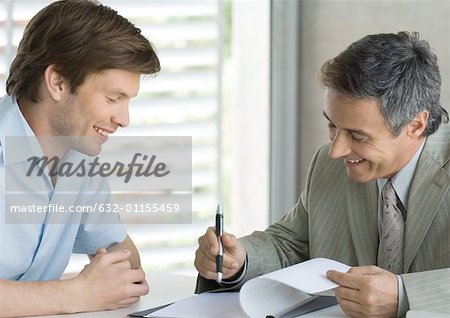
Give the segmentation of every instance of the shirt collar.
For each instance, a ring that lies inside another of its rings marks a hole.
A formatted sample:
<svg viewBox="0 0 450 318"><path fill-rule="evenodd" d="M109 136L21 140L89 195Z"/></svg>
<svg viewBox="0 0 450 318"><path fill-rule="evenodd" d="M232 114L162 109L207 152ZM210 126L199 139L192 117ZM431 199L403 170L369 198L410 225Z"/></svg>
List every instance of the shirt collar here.
<svg viewBox="0 0 450 318"><path fill-rule="evenodd" d="M425 139L421 145L407 165L402 168L398 173L394 175L391 179L392 184L396 192L398 197L402 203L406 210L408 200L409 190L414 174L420 155L424 147ZM376 180L377 182L379 193L389 179L381 178Z"/></svg>

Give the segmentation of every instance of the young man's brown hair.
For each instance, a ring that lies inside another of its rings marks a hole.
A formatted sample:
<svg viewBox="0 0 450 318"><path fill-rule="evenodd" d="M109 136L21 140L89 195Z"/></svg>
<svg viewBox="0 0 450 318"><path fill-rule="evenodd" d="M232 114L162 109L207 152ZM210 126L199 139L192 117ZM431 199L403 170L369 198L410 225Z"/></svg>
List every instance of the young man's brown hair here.
<svg viewBox="0 0 450 318"><path fill-rule="evenodd" d="M29 23L24 31L24 35L19 45L17 55L11 65L10 72L6 85L7 94L18 99L25 98L35 102L39 101L39 88L46 68L50 65L55 65L58 73L70 82L72 94L83 83L87 76L108 69L121 69L142 74L153 74L160 70L159 60L149 41L142 35L140 30L114 10L95 1L87 0L64 0L54 2L40 11Z"/></svg>

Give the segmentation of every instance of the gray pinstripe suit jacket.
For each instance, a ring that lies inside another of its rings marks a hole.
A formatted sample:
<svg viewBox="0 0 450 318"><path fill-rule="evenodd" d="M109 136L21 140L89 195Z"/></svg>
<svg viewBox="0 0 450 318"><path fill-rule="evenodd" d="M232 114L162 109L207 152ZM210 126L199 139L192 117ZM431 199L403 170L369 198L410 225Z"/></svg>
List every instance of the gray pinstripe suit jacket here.
<svg viewBox="0 0 450 318"><path fill-rule="evenodd" d="M302 193L297 204L279 221L263 232L255 232L241 240L247 250L248 260L248 270L242 283L253 277L316 257L326 257L351 265L376 265L378 245L378 191L376 181L361 184L350 181L347 177L343 160L333 160L328 157L329 145L324 145L315 155L310 166L305 189ZM436 310L450 312L450 125L441 125L438 131L428 138L418 163L410 189L405 234L404 271L403 278L411 310ZM197 292L214 287L211 281L199 279Z"/></svg>

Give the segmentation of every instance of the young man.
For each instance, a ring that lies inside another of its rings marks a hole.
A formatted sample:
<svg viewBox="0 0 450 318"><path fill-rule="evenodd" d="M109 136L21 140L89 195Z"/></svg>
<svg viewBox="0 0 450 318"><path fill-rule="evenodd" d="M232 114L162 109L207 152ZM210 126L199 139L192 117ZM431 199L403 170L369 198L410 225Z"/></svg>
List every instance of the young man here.
<svg viewBox="0 0 450 318"><path fill-rule="evenodd" d="M110 135L120 127L127 127L129 120L128 107L130 99L137 96L141 74L154 74L160 70L159 61L150 43L133 24L110 8L89 0L65 0L52 3L39 12L27 25L15 59L12 63L6 87L8 95L0 99L0 176L2 180L0 213L2 220L0 224L0 316L21 316L66 313L113 309L127 306L138 301L139 297L148 293L148 286L140 262L138 251L118 219L107 224L72 223L58 224L50 222L51 216L46 215L40 224L5 224L5 156L9 148L4 145L7 136L51 136L55 137L74 136L86 138L80 149L87 154L97 154ZM45 174L36 182L47 190L44 194L33 191L35 184L24 183L23 190L45 205L49 205L61 198L58 179ZM88 201L105 200L96 194L108 189L104 181L86 177L78 187L73 204L81 205ZM72 252L89 254L91 261L77 277L66 280L59 280ZM15 162L15 166L23 163Z"/></svg>
<svg viewBox="0 0 450 318"><path fill-rule="evenodd" d="M450 128L440 123L448 122L448 114L439 102L441 81L436 58L426 41L420 40L417 33L369 35L352 44L335 58L324 64L321 71L321 81L326 90L326 99L323 113L328 122L331 143L323 146L312 160L304 190L294 208L279 221L263 232L256 232L239 240L229 234L224 234L223 286L240 287L246 280L261 274L317 257L327 257L354 266L348 273L328 272L328 278L341 285L335 290L340 306L347 315L353 317L393 317L403 315L408 309L450 311L450 194ZM214 229L210 228L199 240L199 247L196 253L195 265L200 274L197 288L198 292L220 287L212 280L215 276L215 255L218 249Z"/></svg>

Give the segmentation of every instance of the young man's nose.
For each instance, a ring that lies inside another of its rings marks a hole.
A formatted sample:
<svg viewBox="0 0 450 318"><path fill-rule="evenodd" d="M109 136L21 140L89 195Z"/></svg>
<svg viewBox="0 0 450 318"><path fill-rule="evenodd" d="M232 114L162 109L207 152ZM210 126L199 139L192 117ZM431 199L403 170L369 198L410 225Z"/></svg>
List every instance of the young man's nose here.
<svg viewBox="0 0 450 318"><path fill-rule="evenodd" d="M129 103L125 103L127 104L119 105L117 110L112 114L111 119L112 122L123 128L128 126L129 124Z"/></svg>

